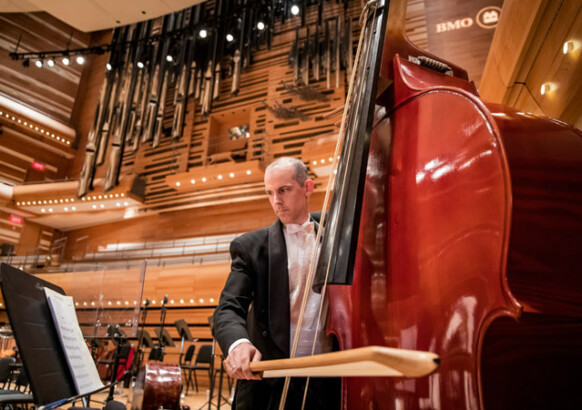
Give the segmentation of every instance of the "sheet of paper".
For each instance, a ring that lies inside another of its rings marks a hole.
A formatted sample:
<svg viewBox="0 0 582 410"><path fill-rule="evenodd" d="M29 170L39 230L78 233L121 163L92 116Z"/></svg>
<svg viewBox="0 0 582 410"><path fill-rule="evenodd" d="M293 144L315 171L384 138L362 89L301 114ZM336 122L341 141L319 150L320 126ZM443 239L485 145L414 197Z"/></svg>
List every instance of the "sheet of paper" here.
<svg viewBox="0 0 582 410"><path fill-rule="evenodd" d="M96 367L86 343L78 322L72 297L60 294L48 288L44 288L46 296L53 318L54 323L60 338L76 387L78 394L83 394L88 393L103 386Z"/></svg>

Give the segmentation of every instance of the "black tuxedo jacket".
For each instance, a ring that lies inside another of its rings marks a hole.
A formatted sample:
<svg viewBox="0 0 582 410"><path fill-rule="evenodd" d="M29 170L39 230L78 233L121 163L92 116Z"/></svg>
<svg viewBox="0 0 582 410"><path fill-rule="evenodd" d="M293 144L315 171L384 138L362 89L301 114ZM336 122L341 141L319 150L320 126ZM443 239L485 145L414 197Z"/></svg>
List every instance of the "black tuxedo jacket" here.
<svg viewBox="0 0 582 410"><path fill-rule="evenodd" d="M277 219L271 226L247 233L233 240L230 247L232 261L231 270L214 313L213 333L223 352L227 356L229 346L238 339L247 338L262 353L262 360L288 358L290 349L290 328L288 262L282 223ZM233 408L240 409L274 409L278 408L282 379L266 379L259 381L239 380ZM297 386L295 396L302 399L302 389ZM317 222L321 213L313 213L310 217ZM322 404L318 403L311 408L326 408Z"/></svg>
<svg viewBox="0 0 582 410"><path fill-rule="evenodd" d="M225 356L231 344L240 338L247 338L262 354L264 360L276 359L289 357L289 333L290 325L288 273L286 247L282 224L278 219L269 227L247 233L233 240L230 247L232 261L231 270L220 298L219 304L214 313L214 335Z"/></svg>

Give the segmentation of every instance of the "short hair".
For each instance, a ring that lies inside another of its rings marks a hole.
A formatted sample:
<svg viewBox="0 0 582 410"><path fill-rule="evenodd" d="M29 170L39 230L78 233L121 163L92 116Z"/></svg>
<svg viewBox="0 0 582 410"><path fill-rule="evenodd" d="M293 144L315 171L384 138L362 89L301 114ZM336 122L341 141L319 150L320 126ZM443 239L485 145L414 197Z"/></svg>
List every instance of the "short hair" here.
<svg viewBox="0 0 582 410"><path fill-rule="evenodd" d="M304 185L305 181L309 179L308 171L304 163L300 160L296 158L290 157L280 157L268 165L265 170L265 174L276 168L292 168L293 172L293 178L300 186Z"/></svg>

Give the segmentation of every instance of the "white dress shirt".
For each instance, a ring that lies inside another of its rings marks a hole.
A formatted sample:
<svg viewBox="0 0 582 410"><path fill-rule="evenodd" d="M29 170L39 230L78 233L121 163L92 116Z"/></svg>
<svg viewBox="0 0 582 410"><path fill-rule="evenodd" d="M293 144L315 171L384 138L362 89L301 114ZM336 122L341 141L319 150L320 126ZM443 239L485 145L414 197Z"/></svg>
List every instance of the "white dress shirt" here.
<svg viewBox="0 0 582 410"><path fill-rule="evenodd" d="M290 315L290 347L292 347L297 327L301 306L313 253L315 249L315 241L314 222L310 221L309 216L303 224L289 224L284 226L284 233L288 260ZM327 303L321 304L321 294L315 292L310 288L302 322L302 327L295 356L300 357L312 354L312 349L315 340L315 346L313 354L318 354L331 351L331 342L325 333L325 320L327 316ZM322 323L318 323L320 307L324 310L321 315Z"/></svg>
<svg viewBox="0 0 582 410"><path fill-rule="evenodd" d="M309 272L309 267L315 246L315 240L314 223L308 217L303 224L292 224L284 225L283 231L286 245L289 277L290 325L290 348L292 348L297 326L303 296ZM317 324L321 302L321 294L317 293L310 289L306 306L296 353L296 357L311 355L316 333L314 355L331 351L331 340L325 333L325 320L327 316L327 301L323 304L321 317L322 323ZM232 343L228 350L228 354L238 345L244 342L251 342L247 339L240 339Z"/></svg>

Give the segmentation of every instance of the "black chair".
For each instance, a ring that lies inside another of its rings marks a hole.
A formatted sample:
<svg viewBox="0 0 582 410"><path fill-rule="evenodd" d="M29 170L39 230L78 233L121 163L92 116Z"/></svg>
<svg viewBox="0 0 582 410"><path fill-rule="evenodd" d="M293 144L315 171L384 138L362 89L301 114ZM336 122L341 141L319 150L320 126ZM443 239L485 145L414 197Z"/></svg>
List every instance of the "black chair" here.
<svg viewBox="0 0 582 410"><path fill-rule="evenodd" d="M194 377L194 381L196 392L198 392L198 388L196 372L198 370L202 370L207 371L209 376L209 381L212 376L211 372L212 368L211 365L213 358L212 349L212 345L202 345L199 350L195 361L194 365L190 365L184 364L183 370L189 372L189 379L186 386L186 396L188 393L188 388L191 381L192 374Z"/></svg>
<svg viewBox="0 0 582 410"><path fill-rule="evenodd" d="M16 360L12 357L0 358L0 383L2 383L2 389L0 389L0 409L9 408L14 408L14 405L23 404L32 404L34 401L32 396L26 393L28 382L23 368L14 367ZM16 389L10 389L10 384L14 381Z"/></svg>
<svg viewBox="0 0 582 410"><path fill-rule="evenodd" d="M187 350L186 353L180 356L180 367L183 373L183 379L186 380L186 395L190 386L194 387L192 377L193 367L192 362L194 356L196 345L190 345Z"/></svg>
<svg viewBox="0 0 582 410"><path fill-rule="evenodd" d="M0 382L2 385L2 389L5 389L10 382L11 370L10 364L15 363L16 359L12 357L2 357L4 358L0 358Z"/></svg>

